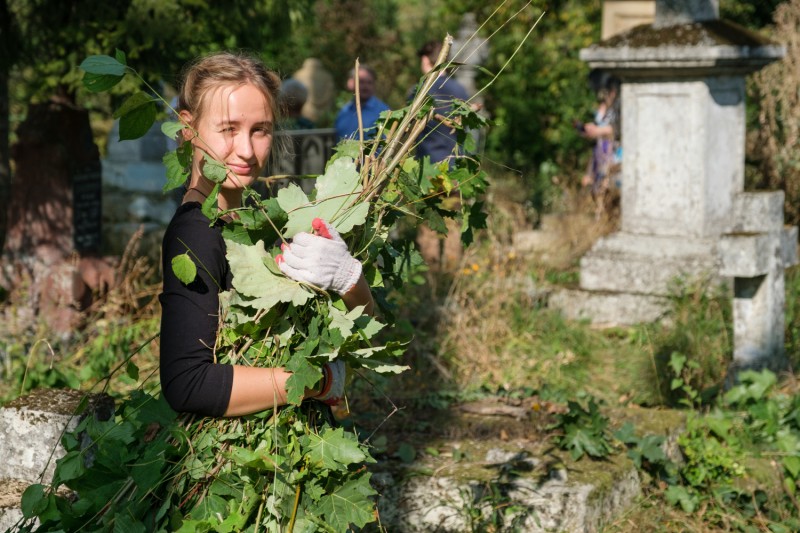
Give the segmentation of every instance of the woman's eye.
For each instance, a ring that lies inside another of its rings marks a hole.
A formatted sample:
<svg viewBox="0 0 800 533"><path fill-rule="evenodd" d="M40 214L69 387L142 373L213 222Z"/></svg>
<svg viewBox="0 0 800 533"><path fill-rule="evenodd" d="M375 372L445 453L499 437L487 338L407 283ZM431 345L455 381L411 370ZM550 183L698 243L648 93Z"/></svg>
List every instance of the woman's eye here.
<svg viewBox="0 0 800 533"><path fill-rule="evenodd" d="M269 135L273 132L270 128L262 127L260 128L256 128L254 131L255 134L262 135Z"/></svg>

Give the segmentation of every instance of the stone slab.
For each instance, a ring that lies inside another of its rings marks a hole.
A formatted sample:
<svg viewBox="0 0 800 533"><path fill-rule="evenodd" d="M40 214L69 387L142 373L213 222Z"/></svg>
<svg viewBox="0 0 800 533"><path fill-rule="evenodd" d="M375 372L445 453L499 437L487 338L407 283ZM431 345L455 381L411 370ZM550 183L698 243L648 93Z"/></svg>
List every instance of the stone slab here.
<svg viewBox="0 0 800 533"><path fill-rule="evenodd" d="M629 468L613 478L614 489L603 493L596 485L571 483L557 479L548 480L543 483L527 479L519 479L503 483L505 504L518 510L513 518L506 514L505 520L514 522L514 531L524 531L533 533L554 531L587 532L599 531L602 524L609 522L622 510L630 506L641 493L641 484L635 469ZM390 530L409 532L457 532L470 531L470 523L476 520L469 517L468 511L478 507L483 517L488 518L492 505L487 483L463 481L448 477L414 477L399 485L391 478L380 476L376 478L387 485L379 502L381 521L392 526Z"/></svg>
<svg viewBox="0 0 800 533"><path fill-rule="evenodd" d="M754 192L737 194L733 201L733 216L730 233L755 232L766 232L773 231L784 224L784 191L770 191L768 192Z"/></svg>
<svg viewBox="0 0 800 533"><path fill-rule="evenodd" d="M707 279L716 272L716 245L712 240L640 235L619 232L598 241L592 249L580 259L580 288L585 290L635 293L646 295L669 295L676 278Z"/></svg>
<svg viewBox="0 0 800 533"><path fill-rule="evenodd" d="M605 326L626 325L653 322L662 318L669 308L668 298L657 296L640 294L603 292L572 289L559 289L551 293L548 300L548 306L560 310L565 317L574 320L589 320L592 324Z"/></svg>
<svg viewBox="0 0 800 533"><path fill-rule="evenodd" d="M64 432L72 429L78 424L80 417L75 413L86 393L69 389L39 389L26 396L16 399L0 409L0 459L0 479L16 479L33 483L42 480L49 483L55 469L55 462L65 453L59 442ZM109 411L104 416L111 416L110 407ZM91 405L86 412L93 410Z"/></svg>
<svg viewBox="0 0 800 533"><path fill-rule="evenodd" d="M771 266L773 253L775 245L775 238L770 233L736 233L721 236L718 246L720 261L720 275L728 277L754 277L767 274Z"/></svg>

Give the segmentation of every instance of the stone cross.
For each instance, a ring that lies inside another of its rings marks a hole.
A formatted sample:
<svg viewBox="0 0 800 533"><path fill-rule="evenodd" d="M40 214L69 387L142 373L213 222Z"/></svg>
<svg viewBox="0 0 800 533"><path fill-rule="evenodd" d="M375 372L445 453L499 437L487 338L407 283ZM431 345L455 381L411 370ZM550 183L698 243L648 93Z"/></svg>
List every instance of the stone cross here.
<svg viewBox="0 0 800 533"><path fill-rule="evenodd" d="M785 227L783 214L784 196L782 191L769 192L742 193L737 196L734 207L734 222L729 233L723 235L719 243L721 275L734 278L733 318L734 332L734 366L736 370L769 368L776 372L785 369L784 330L785 268L798 264L797 248L798 230L797 226Z"/></svg>

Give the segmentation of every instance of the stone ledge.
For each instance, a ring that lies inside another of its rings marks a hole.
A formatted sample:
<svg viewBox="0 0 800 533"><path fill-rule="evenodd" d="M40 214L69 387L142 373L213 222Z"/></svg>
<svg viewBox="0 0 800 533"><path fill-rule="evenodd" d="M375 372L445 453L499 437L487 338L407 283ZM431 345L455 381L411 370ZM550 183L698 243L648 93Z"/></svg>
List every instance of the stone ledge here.
<svg viewBox="0 0 800 533"><path fill-rule="evenodd" d="M589 320L594 326L614 326L653 322L662 318L669 309L668 298L660 296L614 292L591 291L571 289L558 289L551 293L548 300L548 306L560 310L565 317L572 320Z"/></svg>
<svg viewBox="0 0 800 533"><path fill-rule="evenodd" d="M500 506L513 510L513 516L505 515L505 531L543 532L547 531L596 532L627 510L641 493L641 482L637 471L623 449L600 462L585 457L575 463L566 453L554 447L547 433L538 429L542 424L541 411L536 415L524 401L515 409L528 412L523 416L507 412L511 406L486 399L484 413L495 409L498 416L477 416L462 413L463 407L438 412L451 426L449 430L439 426L415 435L413 428L403 423L403 433L396 436L404 442L420 441L419 449L425 448L414 461L407 463L385 458L368 468L373 472L373 484L379 493L378 506L381 522L389 531L418 532L457 532L475 530L476 522L488 519L491 512ZM672 459L678 454L674 442L684 423L684 415L678 411L658 410L659 416L653 416L653 411L636 408L615 408L608 411L618 425L630 420L640 435L654 434L666 436L665 451ZM458 434L463 427L468 434ZM477 410L472 405L469 414Z"/></svg>

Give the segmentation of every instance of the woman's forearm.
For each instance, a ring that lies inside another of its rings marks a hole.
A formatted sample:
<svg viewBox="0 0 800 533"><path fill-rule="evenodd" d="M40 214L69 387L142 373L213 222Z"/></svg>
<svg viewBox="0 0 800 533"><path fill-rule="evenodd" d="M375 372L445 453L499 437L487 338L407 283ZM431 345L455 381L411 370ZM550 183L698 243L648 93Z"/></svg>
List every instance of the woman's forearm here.
<svg viewBox="0 0 800 533"><path fill-rule="evenodd" d="M362 275L353 287L346 293L342 295L342 299L349 310L359 306L364 305L364 314L372 316L374 312L374 302L369 285L363 275Z"/></svg>

